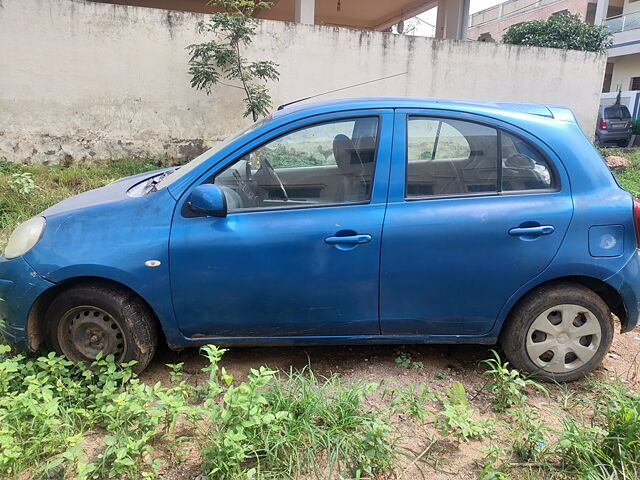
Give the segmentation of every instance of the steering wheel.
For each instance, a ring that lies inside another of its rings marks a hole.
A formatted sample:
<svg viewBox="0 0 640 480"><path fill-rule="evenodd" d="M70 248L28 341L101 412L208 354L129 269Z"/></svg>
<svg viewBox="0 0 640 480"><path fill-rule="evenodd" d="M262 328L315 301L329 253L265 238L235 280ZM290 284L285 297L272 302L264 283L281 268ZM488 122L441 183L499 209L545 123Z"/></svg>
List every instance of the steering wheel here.
<svg viewBox="0 0 640 480"><path fill-rule="evenodd" d="M274 168L266 157L265 155L260 155L260 164L265 166L266 170L271 178L275 180L278 184L283 195L285 201L289 200L288 194L281 180L277 174Z"/></svg>

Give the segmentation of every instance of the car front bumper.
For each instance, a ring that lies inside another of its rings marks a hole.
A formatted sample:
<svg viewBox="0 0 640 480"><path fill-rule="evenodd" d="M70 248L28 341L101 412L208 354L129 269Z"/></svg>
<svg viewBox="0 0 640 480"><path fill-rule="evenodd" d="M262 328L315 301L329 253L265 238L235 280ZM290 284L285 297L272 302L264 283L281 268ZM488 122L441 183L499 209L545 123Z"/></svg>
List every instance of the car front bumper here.
<svg viewBox="0 0 640 480"><path fill-rule="evenodd" d="M0 333L8 342L21 349L28 349L27 328L27 322L32 305L40 295L54 284L40 277L22 257L9 260L4 257L0 257Z"/></svg>

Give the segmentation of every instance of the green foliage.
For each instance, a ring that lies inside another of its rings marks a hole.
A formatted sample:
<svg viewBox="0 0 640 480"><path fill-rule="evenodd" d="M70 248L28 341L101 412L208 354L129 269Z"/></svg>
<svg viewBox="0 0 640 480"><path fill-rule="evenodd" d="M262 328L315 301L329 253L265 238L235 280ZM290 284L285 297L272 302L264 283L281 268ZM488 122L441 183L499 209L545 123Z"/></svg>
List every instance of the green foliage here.
<svg viewBox="0 0 640 480"><path fill-rule="evenodd" d="M601 25L592 25L582 21L578 14L563 13L551 16L548 20L534 20L510 26L502 39L503 43L510 44L567 49L597 52L604 52L612 43L612 35L606 27Z"/></svg>
<svg viewBox="0 0 640 480"><path fill-rule="evenodd" d="M440 412L440 416L435 420L443 435L453 434L465 441L475 438L479 438L491 435L494 431L492 419L481 417L475 409L469 404L464 387L460 382L454 382L450 387L446 387L443 395L438 395L443 408Z"/></svg>
<svg viewBox="0 0 640 480"><path fill-rule="evenodd" d="M514 480L512 476L504 472L504 463L501 459L504 450L495 445L492 445L487 448L485 458L480 463L481 468L477 476L477 480Z"/></svg>
<svg viewBox="0 0 640 480"><path fill-rule="evenodd" d="M20 173L13 173L9 178L9 185L16 191L21 194L28 195L38 188L35 184L31 172L22 172Z"/></svg>
<svg viewBox="0 0 640 480"><path fill-rule="evenodd" d="M27 359L22 355L11 356L7 348L2 345L0 361L0 474L1 478L14 477L28 468L34 478L51 474L61 467L67 472L73 472L76 479L85 479L121 477L136 478L154 476L158 462L151 457L154 451L151 445L153 440L173 430L178 415L185 410L190 391L184 384L164 388L158 384L153 387L142 384L129 369L130 365L116 366L111 356L94 362L90 368L80 364L76 366L52 353L32 360ZM85 432L100 429L110 432L104 437L104 449L94 460L85 458L81 445Z"/></svg>
<svg viewBox="0 0 640 480"><path fill-rule="evenodd" d="M493 383L488 384L487 388L495 395L494 407L496 411L501 412L513 407L522 407L526 402L526 397L524 390L528 387L533 387L542 392L548 393L542 385L515 369L511 369L508 362L503 362L497 352L492 350L493 358L482 360L489 368L483 373L492 377Z"/></svg>
<svg viewBox="0 0 640 480"><path fill-rule="evenodd" d="M277 81L279 76L275 62L264 60L251 62L242 56L241 49L251 44L256 28L256 20L251 16L257 9L267 9L272 6L272 2L255 0L210 0L209 4L220 8L222 12L211 15L208 22L199 22L198 29L201 34L213 34L217 38L203 43L190 45L186 48L190 52L189 67L192 87L210 94L213 87L226 81L239 82L239 85L231 85L243 90L245 94L245 117L251 115L254 121L268 114L271 107L271 98L265 85L258 82Z"/></svg>
<svg viewBox="0 0 640 480"><path fill-rule="evenodd" d="M0 345L0 478L16 478L27 473L29 478L64 475L74 479L139 478L156 478L163 463L189 439L177 434L176 425L186 425L201 449L203 474L210 479L274 478L363 478L394 470L398 460L397 435L392 432L391 413L365 403L368 395L378 390L379 384L356 383L348 386L337 376L319 380L309 369L280 378L276 371L264 367L250 370L247 380L237 383L218 364L225 350L208 345L201 350L210 363L203 369L209 380L199 387L193 387L182 380L182 364L170 365L172 381L169 386L143 384L127 365L116 366L112 357L97 360L91 367L75 365L54 354L31 360L21 355L11 355L8 346ZM88 457L83 445L87 436L94 436L100 431L101 445L92 457Z"/></svg>
<svg viewBox="0 0 640 480"><path fill-rule="evenodd" d="M396 461L395 444L397 439L392 435L388 415L376 409L365 408L363 401L379 385L358 383L347 386L336 376L321 381L308 369L298 373L291 373L281 381L275 371L263 367L251 370L246 381L237 386L226 386L224 376L215 367L210 369L211 375L203 408L192 417L193 426L199 430L206 477L215 479L272 478L325 478L334 474L356 476L364 474L368 476L391 469ZM213 347L206 347L213 365L219 360L218 350Z"/></svg>
<svg viewBox="0 0 640 480"><path fill-rule="evenodd" d="M404 352L394 359L395 363L402 366L402 367L407 368L414 367L412 368L419 369L424 367L423 362L419 361L413 361L411 355L405 352Z"/></svg>
<svg viewBox="0 0 640 480"><path fill-rule="evenodd" d="M278 168L312 166L319 166L324 164L323 161L317 158L310 153L305 152L280 144L276 143L269 146L262 148L261 153L264 154L273 167Z"/></svg>
<svg viewBox="0 0 640 480"><path fill-rule="evenodd" d="M586 423L581 422L572 417L566 418L554 453L560 457L565 471L580 478L597 480L614 479L635 479L640 477L640 396L620 384L604 386L604 392L596 402L590 422Z"/></svg>
<svg viewBox="0 0 640 480"><path fill-rule="evenodd" d="M383 398L387 397L391 398L390 406L392 413L399 413L406 414L424 424L427 418L435 416L426 406L426 404L438 398L435 394L431 392L428 386L422 385L410 384L404 388L396 387L387 388L383 393Z"/></svg>
<svg viewBox="0 0 640 480"><path fill-rule="evenodd" d="M511 409L510 413L515 421L512 426L512 452L519 458L524 461L537 461L541 460L546 452L547 437L546 432L550 429L542 423L534 410L527 406L523 406L520 408Z"/></svg>

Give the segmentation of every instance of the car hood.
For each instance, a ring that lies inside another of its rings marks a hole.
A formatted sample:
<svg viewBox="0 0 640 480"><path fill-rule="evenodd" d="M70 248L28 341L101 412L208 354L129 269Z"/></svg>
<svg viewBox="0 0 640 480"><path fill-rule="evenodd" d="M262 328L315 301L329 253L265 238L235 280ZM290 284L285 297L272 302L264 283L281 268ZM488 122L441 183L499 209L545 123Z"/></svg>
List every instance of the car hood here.
<svg viewBox="0 0 640 480"><path fill-rule="evenodd" d="M106 186L79 194L64 200L54 205L47 209L41 214L45 217L56 215L99 205L112 203L124 200L130 197L127 192L133 187L147 181L151 178L159 175L166 171L172 169L168 168L159 170L147 172L119 179Z"/></svg>

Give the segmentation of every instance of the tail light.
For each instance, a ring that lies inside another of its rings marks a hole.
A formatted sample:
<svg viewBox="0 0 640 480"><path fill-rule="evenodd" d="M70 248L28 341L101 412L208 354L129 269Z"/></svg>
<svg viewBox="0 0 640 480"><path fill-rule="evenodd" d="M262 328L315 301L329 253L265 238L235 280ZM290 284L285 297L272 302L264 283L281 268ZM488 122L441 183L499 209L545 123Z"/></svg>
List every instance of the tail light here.
<svg viewBox="0 0 640 480"><path fill-rule="evenodd" d="M634 221L635 231L637 242L637 247L640 248L640 200L634 197L633 200L633 215Z"/></svg>
<svg viewBox="0 0 640 480"><path fill-rule="evenodd" d="M632 129L633 127L633 121L631 120L629 120L629 128Z"/></svg>
<svg viewBox="0 0 640 480"><path fill-rule="evenodd" d="M600 121L600 129L602 130L606 130L607 128L606 122L604 118L601 118Z"/></svg>

